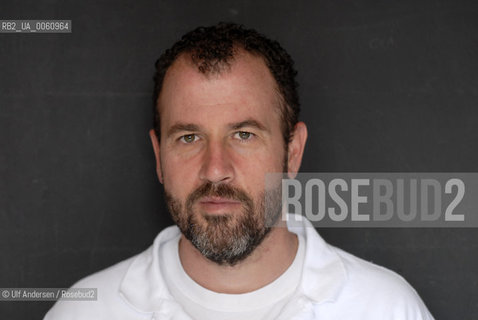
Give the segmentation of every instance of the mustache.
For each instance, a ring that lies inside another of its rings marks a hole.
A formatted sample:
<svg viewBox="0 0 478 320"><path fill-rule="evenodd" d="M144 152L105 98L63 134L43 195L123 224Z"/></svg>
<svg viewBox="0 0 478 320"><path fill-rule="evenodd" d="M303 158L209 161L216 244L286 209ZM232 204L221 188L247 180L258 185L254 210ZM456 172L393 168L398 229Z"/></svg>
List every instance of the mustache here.
<svg viewBox="0 0 478 320"><path fill-rule="evenodd" d="M240 189L224 183L220 184L214 184L210 182L206 182L191 193L188 197L186 202L186 206L190 208L195 202L204 197L218 197L230 199L239 201L248 205L252 203L252 201L246 193Z"/></svg>

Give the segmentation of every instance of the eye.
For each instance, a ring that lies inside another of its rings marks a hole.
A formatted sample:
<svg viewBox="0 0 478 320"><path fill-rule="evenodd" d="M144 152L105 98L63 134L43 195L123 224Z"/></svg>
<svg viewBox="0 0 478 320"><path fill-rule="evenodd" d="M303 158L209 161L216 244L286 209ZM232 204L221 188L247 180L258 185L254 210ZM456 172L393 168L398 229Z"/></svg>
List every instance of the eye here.
<svg viewBox="0 0 478 320"><path fill-rule="evenodd" d="M196 134L189 134L181 136L179 140L183 142L184 143L189 144L193 142L197 141L198 137Z"/></svg>
<svg viewBox="0 0 478 320"><path fill-rule="evenodd" d="M234 137L238 139L243 141L248 140L250 140L254 135L253 133L244 131L239 131L234 134Z"/></svg>

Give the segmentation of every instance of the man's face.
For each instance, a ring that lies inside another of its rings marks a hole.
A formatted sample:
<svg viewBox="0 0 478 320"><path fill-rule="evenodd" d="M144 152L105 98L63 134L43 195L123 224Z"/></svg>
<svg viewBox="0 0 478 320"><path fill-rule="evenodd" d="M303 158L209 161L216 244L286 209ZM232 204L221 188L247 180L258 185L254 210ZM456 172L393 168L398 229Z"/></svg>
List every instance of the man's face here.
<svg viewBox="0 0 478 320"><path fill-rule="evenodd" d="M218 263L234 264L247 256L260 243L280 214L280 186L271 190L265 190L265 173L284 171L287 161L281 129L279 102L275 81L262 59L241 51L231 63L231 67L218 74L203 75L185 56L178 58L167 72L158 101L161 118L161 139L157 156L159 163L158 175L165 188L167 202L173 218L183 233L204 256Z"/></svg>

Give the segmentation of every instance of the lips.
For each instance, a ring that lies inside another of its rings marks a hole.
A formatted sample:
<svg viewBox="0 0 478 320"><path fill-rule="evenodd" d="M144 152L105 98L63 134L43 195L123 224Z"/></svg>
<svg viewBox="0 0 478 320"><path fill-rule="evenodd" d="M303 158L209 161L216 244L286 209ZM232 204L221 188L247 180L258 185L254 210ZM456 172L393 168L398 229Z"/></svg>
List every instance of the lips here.
<svg viewBox="0 0 478 320"><path fill-rule="evenodd" d="M233 209L242 205L240 201L232 199L219 197L203 197L205 198L201 198L198 202L199 206L210 213L220 213L225 211L223 210L228 210Z"/></svg>

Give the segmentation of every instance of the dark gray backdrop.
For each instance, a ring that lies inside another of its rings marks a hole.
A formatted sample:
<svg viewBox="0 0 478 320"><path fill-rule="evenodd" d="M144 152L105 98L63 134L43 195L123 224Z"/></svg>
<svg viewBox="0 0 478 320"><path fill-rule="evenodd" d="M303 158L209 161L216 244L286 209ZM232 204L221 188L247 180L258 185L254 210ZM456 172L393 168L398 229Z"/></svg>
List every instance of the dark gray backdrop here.
<svg viewBox="0 0 478 320"><path fill-rule="evenodd" d="M146 249L160 230L171 223L161 198L161 188L155 177L154 162L147 132L151 125L150 106L154 60L184 32L198 25L207 25L221 20L244 23L280 41L296 60L303 109L302 118L308 123L310 135L302 171L381 171L478 172L477 130L478 74L478 5L473 1L248 1L38 1L4 1L0 2L0 19L72 19L73 34L0 34L0 287L67 287L80 278ZM478 319L478 234L476 229L325 229L320 232L329 242L357 255L394 270L405 277L417 290L437 319ZM0 302L0 319L26 319L41 318L52 302Z"/></svg>

